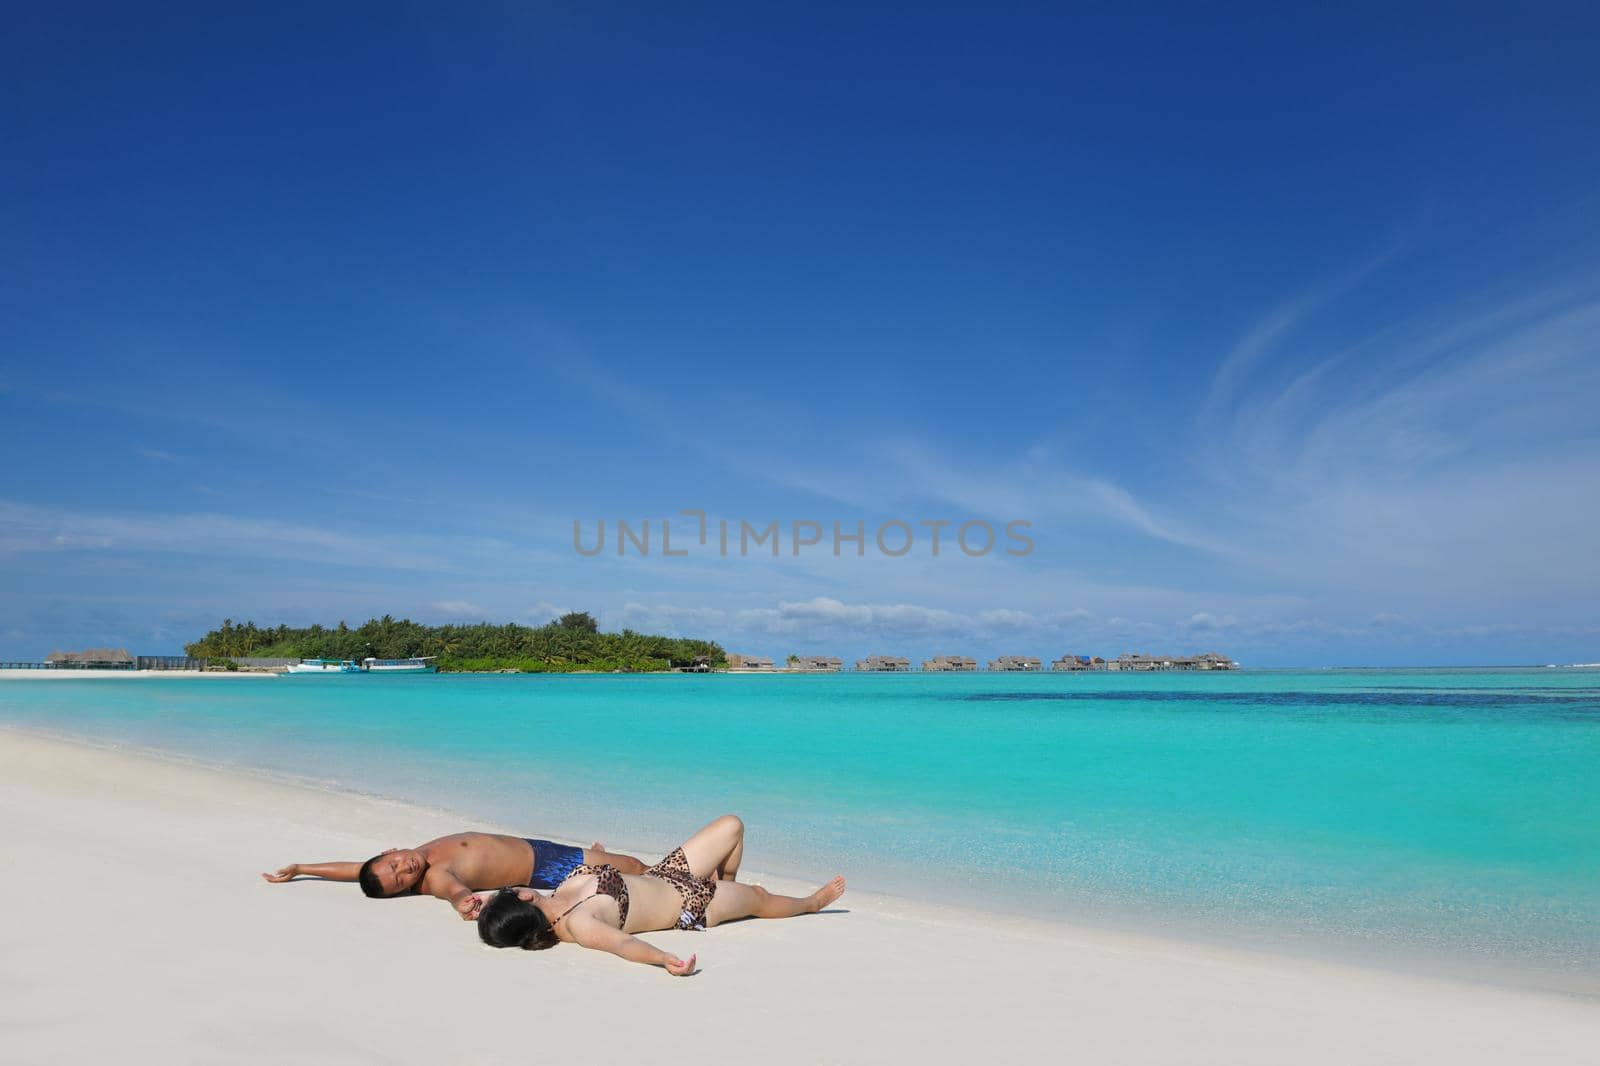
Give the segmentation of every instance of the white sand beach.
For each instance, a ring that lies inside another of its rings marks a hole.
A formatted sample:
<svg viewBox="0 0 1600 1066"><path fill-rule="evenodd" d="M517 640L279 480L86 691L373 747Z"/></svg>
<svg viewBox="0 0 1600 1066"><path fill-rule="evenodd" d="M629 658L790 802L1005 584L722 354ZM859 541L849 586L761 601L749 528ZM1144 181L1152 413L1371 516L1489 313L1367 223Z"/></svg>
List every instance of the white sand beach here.
<svg viewBox="0 0 1600 1066"><path fill-rule="evenodd" d="M285 862L357 857L472 825L473 819L155 757L0 730L0 912L0 1043L6 1063L152 1062L259 1063L514 1063L644 1055L773 1063L987 1062L1017 1053L1041 1062L1154 1063L1588 1063L1600 1044L1600 1006L1592 1001L1123 936L1046 923L1022 924L876 896L860 875L831 914L646 936L674 953L698 952L702 971L689 979L565 945L539 955L480 947L474 930L434 899L367 901L353 885L306 882L269 886L258 873ZM659 853L677 842L630 840L623 831L607 845ZM748 879L761 881L759 826L752 826ZM556 835L531 809L528 823L506 831ZM717 812L685 812L686 826ZM814 886L767 880L781 891Z"/></svg>

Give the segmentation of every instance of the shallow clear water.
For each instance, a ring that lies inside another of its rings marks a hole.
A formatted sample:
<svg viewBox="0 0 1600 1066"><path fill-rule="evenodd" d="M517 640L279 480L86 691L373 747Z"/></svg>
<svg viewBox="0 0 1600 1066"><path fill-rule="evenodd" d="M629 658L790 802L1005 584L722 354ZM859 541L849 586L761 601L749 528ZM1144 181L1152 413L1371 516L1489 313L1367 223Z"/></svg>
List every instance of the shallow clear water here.
<svg viewBox="0 0 1600 1066"><path fill-rule="evenodd" d="M617 846L665 848L714 814L737 810L750 825L752 868L815 877L843 870L859 887L1078 920L1088 918L1276 946L1308 945L1373 958L1441 960L1479 974L1600 992L1600 671L1520 670L1246 672L1210 675L469 676L8 682L0 685L0 721L283 772L448 808L546 836L595 832Z"/></svg>

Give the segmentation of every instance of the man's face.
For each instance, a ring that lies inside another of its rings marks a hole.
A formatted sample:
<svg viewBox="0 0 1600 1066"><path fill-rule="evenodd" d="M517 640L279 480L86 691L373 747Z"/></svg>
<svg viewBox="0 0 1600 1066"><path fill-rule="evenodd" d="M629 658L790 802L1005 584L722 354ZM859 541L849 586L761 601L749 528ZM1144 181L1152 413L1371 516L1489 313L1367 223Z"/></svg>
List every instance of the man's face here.
<svg viewBox="0 0 1600 1066"><path fill-rule="evenodd" d="M396 895L413 889L421 880L427 865L420 852L413 849L393 849L384 852L372 868L386 895Z"/></svg>

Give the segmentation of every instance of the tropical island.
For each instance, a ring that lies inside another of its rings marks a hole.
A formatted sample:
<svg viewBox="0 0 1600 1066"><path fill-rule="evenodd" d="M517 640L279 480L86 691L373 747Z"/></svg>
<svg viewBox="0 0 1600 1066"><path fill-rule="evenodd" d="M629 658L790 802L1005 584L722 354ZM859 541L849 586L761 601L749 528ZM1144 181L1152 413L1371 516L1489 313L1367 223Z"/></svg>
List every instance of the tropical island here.
<svg viewBox="0 0 1600 1066"><path fill-rule="evenodd" d="M677 669L712 669L726 666L725 650L712 641L642 634L626 629L618 633L601 633L596 619L587 612L570 612L543 626L477 624L430 626L386 615L353 628L341 621L334 627L257 626L252 620L237 625L231 619L184 648L189 656L224 665L243 659L338 659L342 660L432 658L441 672L659 672Z"/></svg>

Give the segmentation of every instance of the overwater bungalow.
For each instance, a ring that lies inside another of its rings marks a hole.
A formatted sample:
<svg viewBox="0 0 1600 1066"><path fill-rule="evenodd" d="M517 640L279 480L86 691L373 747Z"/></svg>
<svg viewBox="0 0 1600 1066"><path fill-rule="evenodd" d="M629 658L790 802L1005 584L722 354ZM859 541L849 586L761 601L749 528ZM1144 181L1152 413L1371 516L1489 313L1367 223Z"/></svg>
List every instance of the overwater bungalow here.
<svg viewBox="0 0 1600 1066"><path fill-rule="evenodd" d="M1016 672L1030 672L1039 671L1043 665L1038 657L1024 656L1008 656L999 657L989 662L988 667L989 671Z"/></svg>
<svg viewBox="0 0 1600 1066"><path fill-rule="evenodd" d="M115 669L134 670L135 660L126 649L94 648L78 652L53 651L45 660L58 669Z"/></svg>
<svg viewBox="0 0 1600 1066"><path fill-rule="evenodd" d="M775 669L772 658L763 656L741 655L737 653L727 652L726 657L729 671L736 672L771 672Z"/></svg>
<svg viewBox="0 0 1600 1066"><path fill-rule="evenodd" d="M1238 670L1238 664L1229 657L1213 652L1209 652L1196 656L1149 655L1142 653L1123 654L1106 666L1112 670L1144 672Z"/></svg>
<svg viewBox="0 0 1600 1066"><path fill-rule="evenodd" d="M1083 672L1090 671L1104 671L1106 667L1106 661L1100 657L1082 656L1067 654L1052 662L1051 671Z"/></svg>
<svg viewBox="0 0 1600 1066"><path fill-rule="evenodd" d="M860 672L905 672L911 670L911 664L908 658L901 656L875 655L856 662L855 669Z"/></svg>
<svg viewBox="0 0 1600 1066"><path fill-rule="evenodd" d="M844 666L840 657L816 655L807 656L791 656L788 662L788 669L792 672L840 672Z"/></svg>
<svg viewBox="0 0 1600 1066"><path fill-rule="evenodd" d="M976 659L970 657L954 655L940 655L922 662L921 669L925 672L967 672L976 671L978 666Z"/></svg>

